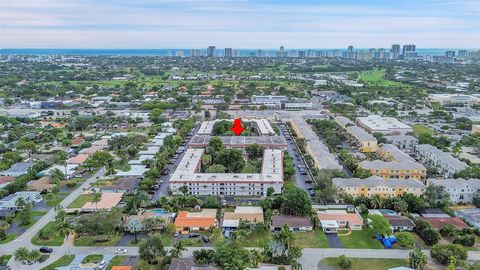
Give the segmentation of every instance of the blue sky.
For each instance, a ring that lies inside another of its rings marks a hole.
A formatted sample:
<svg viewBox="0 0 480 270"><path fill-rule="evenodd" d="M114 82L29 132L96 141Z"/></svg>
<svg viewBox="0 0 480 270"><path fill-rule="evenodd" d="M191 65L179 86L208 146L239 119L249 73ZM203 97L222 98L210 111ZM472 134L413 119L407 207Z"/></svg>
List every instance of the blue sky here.
<svg viewBox="0 0 480 270"><path fill-rule="evenodd" d="M0 0L0 48L204 48L208 46L243 48L276 48L283 44L286 48L343 48L350 44L361 48L388 47L393 43L414 43L423 48L480 48L480 0L368 0L346 1L299 0L295 1L277 0L254 1L249 0L53 0Z"/></svg>

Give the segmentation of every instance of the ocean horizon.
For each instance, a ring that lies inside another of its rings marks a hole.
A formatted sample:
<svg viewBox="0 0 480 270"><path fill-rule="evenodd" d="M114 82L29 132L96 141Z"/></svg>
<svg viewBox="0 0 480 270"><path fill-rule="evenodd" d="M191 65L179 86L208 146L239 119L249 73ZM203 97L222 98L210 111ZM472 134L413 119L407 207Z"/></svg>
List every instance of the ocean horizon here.
<svg viewBox="0 0 480 270"><path fill-rule="evenodd" d="M45 49L37 48L2 48L0 51L0 55L61 55L84 56L163 56L167 57L176 55L177 51L183 51L183 56L187 57L191 55L191 50L205 50L207 49L183 49L179 48L161 49L91 49L59 48ZM445 52L451 50L455 51L462 50L461 48L417 48L416 52L420 56L443 56ZM327 52L331 57L336 49L340 52L346 51L346 48L294 48L292 49L286 49L285 52L298 51L320 51ZM233 49L238 51L240 57L252 56L252 54L256 54L258 49ZM274 57L279 50L277 49L261 49L264 56ZM224 48L217 48L217 54L223 55L224 51ZM355 48L354 51L365 51L371 48ZM384 48L385 52L389 52L389 48ZM465 49L468 50L477 50L475 49Z"/></svg>

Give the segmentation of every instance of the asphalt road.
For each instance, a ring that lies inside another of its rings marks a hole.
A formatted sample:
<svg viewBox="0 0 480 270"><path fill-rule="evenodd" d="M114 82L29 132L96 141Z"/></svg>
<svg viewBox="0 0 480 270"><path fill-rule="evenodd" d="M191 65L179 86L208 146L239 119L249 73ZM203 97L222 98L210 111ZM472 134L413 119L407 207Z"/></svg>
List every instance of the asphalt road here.
<svg viewBox="0 0 480 270"><path fill-rule="evenodd" d="M160 180L164 181L163 182L158 190L152 196L151 202L152 201L153 202L158 201L159 198L163 196L167 196L168 195L168 191L169 181L171 176L182 159L185 153L185 151L181 152L178 157L173 164L167 164L166 168L170 170L168 174L169 175L161 175ZM185 148L186 150L189 146L191 140L196 133L200 125L195 125L194 131L191 137L187 142Z"/></svg>
<svg viewBox="0 0 480 270"><path fill-rule="evenodd" d="M383 249L358 249L308 248L302 250L302 256L299 261L302 265L304 269L317 269L319 261L328 257L337 257L341 255L345 255L349 257L358 258L408 258L408 254L411 250ZM80 255L99 254L110 255L114 254L116 249L120 248L124 248L128 249L126 256L138 256L138 247L127 246L123 247L73 247L61 246L59 247L55 247L53 252L48 260L41 264L35 264L30 266L22 265L11 260L9 263L13 270L20 269L39 269L51 263L63 255L70 255L68 254ZM182 257L192 257L193 251L200 249L208 249L208 247L189 247L182 255ZM468 260L480 260L480 251L468 251ZM6 249L0 250L0 252L5 252L5 254L11 254L14 250ZM423 250L430 260L430 252L427 250Z"/></svg>
<svg viewBox="0 0 480 270"><path fill-rule="evenodd" d="M306 166L302 159L300 158L300 154L293 140L293 139L289 141L286 142L288 143L287 150L289 154L293 159L295 164L295 176L296 185L301 188L305 190L308 194L309 193L308 188L312 187L311 183L304 182L307 180L309 181L311 180L309 175L302 175L299 170L298 166L301 165ZM281 124L277 124L278 129L281 136L285 137L285 135L281 129Z"/></svg>

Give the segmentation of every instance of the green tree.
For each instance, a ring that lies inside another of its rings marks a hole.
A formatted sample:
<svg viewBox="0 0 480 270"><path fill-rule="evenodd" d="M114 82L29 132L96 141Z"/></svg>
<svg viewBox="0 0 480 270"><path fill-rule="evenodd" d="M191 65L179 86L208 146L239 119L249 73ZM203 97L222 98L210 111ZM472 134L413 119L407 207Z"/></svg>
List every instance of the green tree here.
<svg viewBox="0 0 480 270"><path fill-rule="evenodd" d="M407 232L399 232L395 234L395 236L397 239L397 243L402 247L413 247L415 243L415 240L411 233Z"/></svg>
<svg viewBox="0 0 480 270"><path fill-rule="evenodd" d="M207 173L225 173L227 169L226 168L226 167L220 164L215 164L210 166L204 171Z"/></svg>
<svg viewBox="0 0 480 270"><path fill-rule="evenodd" d="M157 257L161 256L165 256L167 253L164 248L164 246L160 237L158 236L154 236L148 238L140 243L139 247L139 251L140 259L152 264L155 262Z"/></svg>
<svg viewBox="0 0 480 270"><path fill-rule="evenodd" d="M436 245L431 248L430 253L432 258L433 258L440 263L444 265L448 265L452 259L453 259L459 262L459 261L463 261L467 259L468 254L466 249L460 245L454 244L448 244L446 245Z"/></svg>
<svg viewBox="0 0 480 270"><path fill-rule="evenodd" d="M338 263L340 267L345 269L346 268L350 268L353 264L353 263L352 259L351 259L344 255L342 255L339 257L339 261Z"/></svg>
<svg viewBox="0 0 480 270"><path fill-rule="evenodd" d="M171 257L173 258L177 258L181 257L182 253L187 250L186 246L184 241L176 241L173 246L169 252Z"/></svg>
<svg viewBox="0 0 480 270"><path fill-rule="evenodd" d="M37 146L35 142L31 141L20 140L17 144L16 147L17 150L23 151L29 156L30 156L37 151Z"/></svg>
<svg viewBox="0 0 480 270"><path fill-rule="evenodd" d="M389 222L385 217L378 215L368 215L368 218L371 220L369 226L369 230L374 234L386 235L390 234L391 230Z"/></svg>
<svg viewBox="0 0 480 270"><path fill-rule="evenodd" d="M64 171L63 173L65 177L67 174L67 163L68 155L66 152L62 151L58 151L54 153L53 158L54 163L59 165L64 166Z"/></svg>
<svg viewBox="0 0 480 270"><path fill-rule="evenodd" d="M375 194L371 197L370 202L370 207L374 209L376 209L383 208L384 202L383 198L378 195L379 194Z"/></svg>
<svg viewBox="0 0 480 270"><path fill-rule="evenodd" d="M294 187L289 187L285 189L283 196L284 199L280 209L281 214L300 216L306 216L310 214L312 206L312 201L308 198L308 194L303 189L293 186Z"/></svg>
<svg viewBox="0 0 480 270"><path fill-rule="evenodd" d="M194 250L193 253L193 258L195 262L201 266L209 265L209 264L213 263L214 259L215 252L214 250L200 249L198 250Z"/></svg>
<svg viewBox="0 0 480 270"><path fill-rule="evenodd" d="M424 254L422 250L418 248L416 248L410 252L409 255L409 267L416 270L424 270L427 263L427 258L426 254Z"/></svg>

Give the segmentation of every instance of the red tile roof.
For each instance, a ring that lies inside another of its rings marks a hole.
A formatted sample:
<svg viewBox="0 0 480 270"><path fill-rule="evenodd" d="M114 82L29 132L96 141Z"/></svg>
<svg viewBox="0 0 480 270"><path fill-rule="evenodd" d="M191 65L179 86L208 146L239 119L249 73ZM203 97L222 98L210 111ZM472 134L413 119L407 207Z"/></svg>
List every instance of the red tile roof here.
<svg viewBox="0 0 480 270"><path fill-rule="evenodd" d="M420 217L420 219L422 219L426 221L434 227L434 228L439 229L448 224L449 224L453 225L456 229L470 228L469 227L464 221L457 217L450 217L446 218L442 217L441 218L435 217Z"/></svg>

